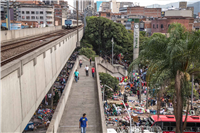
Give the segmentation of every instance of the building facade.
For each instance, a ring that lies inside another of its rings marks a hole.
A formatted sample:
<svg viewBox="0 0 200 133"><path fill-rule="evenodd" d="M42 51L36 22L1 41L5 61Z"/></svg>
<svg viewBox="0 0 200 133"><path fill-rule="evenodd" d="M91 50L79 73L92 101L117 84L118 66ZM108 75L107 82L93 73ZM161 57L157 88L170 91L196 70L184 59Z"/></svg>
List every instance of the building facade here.
<svg viewBox="0 0 200 133"><path fill-rule="evenodd" d="M18 20L21 21L25 21L38 22L39 25L41 25L41 27L52 26L54 26L54 8L52 6L36 5L21 5L19 8L19 15Z"/></svg>
<svg viewBox="0 0 200 133"><path fill-rule="evenodd" d="M165 15L166 17L175 16L189 17L193 17L193 13L192 10L167 10L169 11L165 11Z"/></svg>
<svg viewBox="0 0 200 133"><path fill-rule="evenodd" d="M148 8L137 6L133 6L135 7L127 7L127 15L132 16L141 17L139 16L149 17L156 18L161 17L161 8Z"/></svg>
<svg viewBox="0 0 200 133"><path fill-rule="evenodd" d="M21 4L41 4L43 3L39 0L15 0L15 1L20 3Z"/></svg>
<svg viewBox="0 0 200 133"><path fill-rule="evenodd" d="M194 18L190 17L191 18L181 17L166 17L164 18L157 18L153 20L152 21L151 26L151 30L152 34L156 32L165 33L167 33L168 29L168 27L171 25L169 24L175 23L179 23L183 25L187 30L192 31L193 29L194 22Z"/></svg>
<svg viewBox="0 0 200 133"><path fill-rule="evenodd" d="M88 6L90 6L94 7L94 0L74 0L74 4L73 5L76 9L76 1L78 1L78 7L79 11L83 12Z"/></svg>
<svg viewBox="0 0 200 133"><path fill-rule="evenodd" d="M54 21L55 25L62 25L62 9L61 5L57 4L54 4L54 17L55 15L54 19L56 19Z"/></svg>

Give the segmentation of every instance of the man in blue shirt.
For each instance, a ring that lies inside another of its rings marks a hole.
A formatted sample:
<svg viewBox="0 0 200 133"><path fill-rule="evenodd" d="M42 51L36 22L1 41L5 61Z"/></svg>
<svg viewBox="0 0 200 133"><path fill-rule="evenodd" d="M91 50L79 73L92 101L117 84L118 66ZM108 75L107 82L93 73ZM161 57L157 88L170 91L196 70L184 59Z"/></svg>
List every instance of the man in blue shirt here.
<svg viewBox="0 0 200 133"><path fill-rule="evenodd" d="M86 118L86 114L84 112L83 117L80 118L79 123L79 128L81 128L81 133L86 133L86 127L88 127L88 119Z"/></svg>
<svg viewBox="0 0 200 133"><path fill-rule="evenodd" d="M77 70L74 72L75 78L76 83L78 81L79 73Z"/></svg>

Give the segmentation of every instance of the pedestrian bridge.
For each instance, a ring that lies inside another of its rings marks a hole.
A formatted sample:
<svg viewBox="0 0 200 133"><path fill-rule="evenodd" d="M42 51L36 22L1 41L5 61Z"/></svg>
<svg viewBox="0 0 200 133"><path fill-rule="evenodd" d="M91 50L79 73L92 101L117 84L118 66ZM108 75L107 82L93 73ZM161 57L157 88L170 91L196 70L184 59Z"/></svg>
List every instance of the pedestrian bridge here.
<svg viewBox="0 0 200 133"><path fill-rule="evenodd" d="M76 47L77 41L77 31L74 31L48 44L13 61L1 67L1 101L1 129L0 127L2 133L17 133L22 132L29 121L38 107L42 100L50 89L63 67ZM24 29L13 31L2 31L1 34L2 40L3 42L10 41L10 42L22 39L25 37L31 37L50 32L61 30L61 27L49 27L45 28ZM79 30L79 42L83 35L83 30L82 26Z"/></svg>

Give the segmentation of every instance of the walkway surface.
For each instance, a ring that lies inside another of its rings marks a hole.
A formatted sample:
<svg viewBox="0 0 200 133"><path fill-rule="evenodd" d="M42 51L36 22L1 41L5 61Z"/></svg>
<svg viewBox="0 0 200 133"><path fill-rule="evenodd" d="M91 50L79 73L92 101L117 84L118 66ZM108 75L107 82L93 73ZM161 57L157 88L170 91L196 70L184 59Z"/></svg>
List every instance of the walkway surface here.
<svg viewBox="0 0 200 133"><path fill-rule="evenodd" d="M58 133L80 133L79 124L79 120L83 113L86 113L88 120L88 127L86 130L87 133L101 133L100 113L97 90L96 78L92 78L91 70L91 66L89 66L89 61L84 61L83 64L82 68L78 68L80 78L77 84L74 80L71 90L69 98L65 106L64 112L61 119L59 126ZM88 77L86 77L85 70L85 65L88 65L90 68Z"/></svg>

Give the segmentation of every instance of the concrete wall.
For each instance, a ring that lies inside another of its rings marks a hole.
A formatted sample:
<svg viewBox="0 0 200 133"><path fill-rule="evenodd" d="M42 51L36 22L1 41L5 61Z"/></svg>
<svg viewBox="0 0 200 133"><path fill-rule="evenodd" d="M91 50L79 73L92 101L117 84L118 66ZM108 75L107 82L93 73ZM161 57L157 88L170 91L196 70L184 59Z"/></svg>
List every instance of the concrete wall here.
<svg viewBox="0 0 200 133"><path fill-rule="evenodd" d="M48 33L49 32L53 32L57 30L61 30L62 28L62 26L51 26L53 27L37 28L32 28L17 30L11 30L5 31L1 31L1 43L4 42L8 41L12 41L12 40L26 37L30 36L34 36L40 34Z"/></svg>
<svg viewBox="0 0 200 133"><path fill-rule="evenodd" d="M127 76L127 74L128 72L124 69L119 66L114 66L109 63L104 61L101 57L94 58L97 60L95 60L98 64L99 73L100 72L102 72L107 73L113 76L118 77Z"/></svg>
<svg viewBox="0 0 200 133"><path fill-rule="evenodd" d="M98 90L98 97L99 103L100 113L101 123L102 133L107 133L106 121L105 120L104 109L102 99L102 95L100 83L99 74L99 67L98 66L100 57L99 59L99 57L95 57L95 63L96 77L97 84Z"/></svg>
<svg viewBox="0 0 200 133"><path fill-rule="evenodd" d="M76 47L77 32L75 31L59 39L46 45L46 46L36 50L31 53L24 56L12 62L7 64L1 68L1 90L2 94L1 99L1 103L2 107L1 114L3 122L1 124L1 133L10 132L22 132L32 116L38 107L42 100L49 90L59 74L65 64L72 53ZM83 35L83 29L79 30L81 35ZM82 36L80 36L81 40Z"/></svg>

